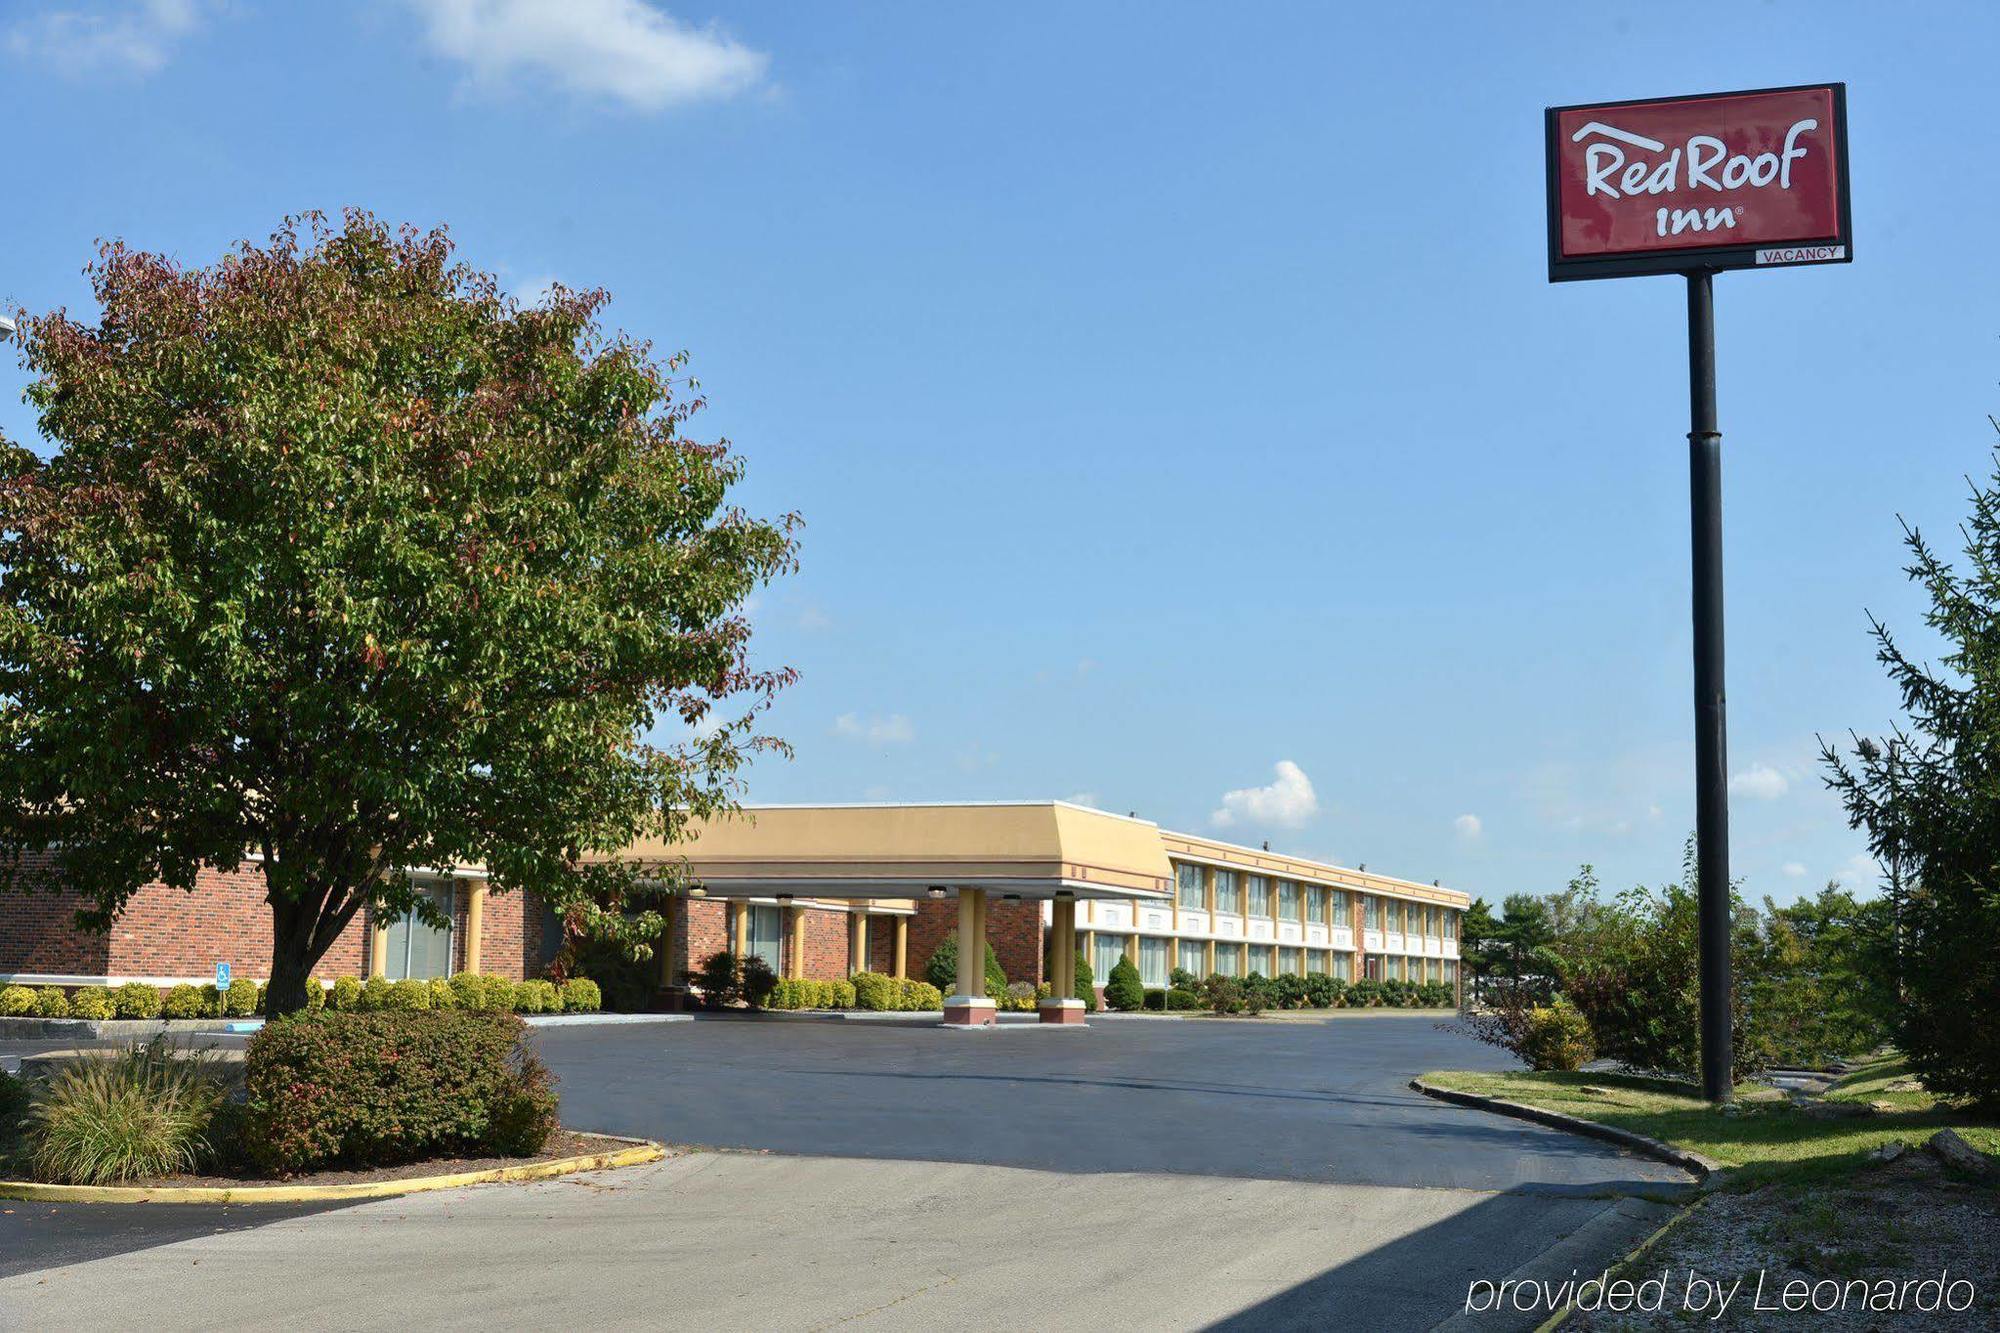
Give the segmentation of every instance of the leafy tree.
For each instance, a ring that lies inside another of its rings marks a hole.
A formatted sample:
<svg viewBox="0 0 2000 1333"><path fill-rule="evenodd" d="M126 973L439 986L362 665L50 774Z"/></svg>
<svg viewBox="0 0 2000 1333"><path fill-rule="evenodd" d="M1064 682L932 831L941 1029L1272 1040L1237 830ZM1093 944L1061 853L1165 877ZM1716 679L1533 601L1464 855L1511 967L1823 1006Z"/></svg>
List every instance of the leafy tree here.
<svg viewBox="0 0 2000 1333"><path fill-rule="evenodd" d="M1461 964L1469 984L1469 994L1476 997L1483 991L1485 983L1492 974L1497 927L1490 905L1483 897L1474 900L1460 919Z"/></svg>
<svg viewBox="0 0 2000 1333"><path fill-rule="evenodd" d="M94 324L60 311L21 320L29 393L52 456L0 440L0 846L12 886L39 882L28 854L52 853L58 882L86 896L80 924L106 930L138 886L154 880L191 892L204 862L229 871L256 857L274 920L269 1007L277 1015L303 1007L307 972L360 913L434 917L401 868L484 864L496 891L533 890L580 926L644 952L660 915L621 910L639 875L675 883L675 867L610 866L591 859L730 807L738 768L755 749L782 744L754 734L753 719L792 673L751 668L743 598L795 562L794 520L758 521L726 502L743 464L727 447L683 434L701 401L682 364L598 323L605 293L558 291L526 309L457 259L445 232L396 231L353 211L339 230L310 214L202 269L108 242L88 271L101 313ZM693 739L657 744L643 738L670 717Z"/></svg>
<svg viewBox="0 0 2000 1333"><path fill-rule="evenodd" d="M1109 973L1104 993L1105 1002L1111 1009L1123 1011L1137 1011L1144 1006L1144 989L1139 971L1128 958L1120 957Z"/></svg>
<svg viewBox="0 0 2000 1333"><path fill-rule="evenodd" d="M925 966L925 979L948 997L957 991L959 943L956 931L952 931L943 938L933 951ZM997 1001L1006 995L1008 981L992 943L988 940L985 947L984 972L987 996Z"/></svg>
<svg viewBox="0 0 2000 1333"><path fill-rule="evenodd" d="M1883 738L1854 736L1850 755L1822 743L1829 786L1842 797L1852 826L1866 831L1874 858L1884 867L1890 915L1892 975L1902 1002L1893 1011L1894 1040L1934 1095L2000 1105L2000 893L2000 620L2000 454L1986 484L1971 484L1971 514L1962 527L1965 568L1955 568L1913 527L1904 523L1908 575L1930 599L1924 622L1946 647L1936 664L1910 657L1882 621L1869 617L1879 660L1899 692L1905 719Z"/></svg>

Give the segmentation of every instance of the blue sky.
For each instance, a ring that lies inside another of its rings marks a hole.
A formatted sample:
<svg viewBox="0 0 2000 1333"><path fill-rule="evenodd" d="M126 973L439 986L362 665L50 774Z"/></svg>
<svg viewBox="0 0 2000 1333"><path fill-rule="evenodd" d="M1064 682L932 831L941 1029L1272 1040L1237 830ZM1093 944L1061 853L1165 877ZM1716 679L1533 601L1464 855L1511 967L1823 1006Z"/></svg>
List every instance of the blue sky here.
<svg viewBox="0 0 2000 1333"><path fill-rule="evenodd" d="M87 302L79 271L101 235L204 263L295 210L361 204L393 220L450 224L466 255L526 295L551 279L610 289L615 323L691 354L713 405L705 423L751 459L747 504L805 515L804 571L756 600L762 656L804 674L773 715L798 757L755 770L757 801L1073 797L1162 822L1486 894L1555 889L1585 860L1612 886L1670 878L1692 820L1683 296L1678 278L1549 285L1545 280L1540 109L1554 103L1842 79L1850 84L1856 263L1718 279L1736 866L1752 893L1787 898L1865 869L1814 764L1814 733L1883 727L1895 705L1866 641L1864 607L1915 634L1920 606L1899 573L1897 513L1945 534L1963 511L1964 475L1987 467L2000 357L1993 6L1677 6L673 5L627 0L359 0L353 3L0 3L7 156L0 299L36 309ZM0 369L0 429L33 438L13 365Z"/></svg>

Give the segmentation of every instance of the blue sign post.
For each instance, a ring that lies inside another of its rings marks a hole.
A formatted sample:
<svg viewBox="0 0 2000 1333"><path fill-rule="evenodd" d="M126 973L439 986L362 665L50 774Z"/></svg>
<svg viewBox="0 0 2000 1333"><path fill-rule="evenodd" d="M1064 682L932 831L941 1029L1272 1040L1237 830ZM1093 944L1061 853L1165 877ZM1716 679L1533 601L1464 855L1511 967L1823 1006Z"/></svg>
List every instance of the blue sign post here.
<svg viewBox="0 0 2000 1333"><path fill-rule="evenodd" d="M226 961L218 961L215 966L215 984L217 989L226 991L230 985L231 979L231 964Z"/></svg>

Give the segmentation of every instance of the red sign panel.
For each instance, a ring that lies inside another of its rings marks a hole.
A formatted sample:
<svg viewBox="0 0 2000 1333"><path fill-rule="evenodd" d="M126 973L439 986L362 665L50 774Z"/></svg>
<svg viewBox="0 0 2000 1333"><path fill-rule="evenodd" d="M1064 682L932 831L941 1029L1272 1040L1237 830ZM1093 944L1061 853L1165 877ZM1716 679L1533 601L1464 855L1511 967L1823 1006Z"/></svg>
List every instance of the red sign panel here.
<svg viewBox="0 0 2000 1333"><path fill-rule="evenodd" d="M1850 259L1844 85L1829 85L1556 108L1547 111L1551 279L1555 280Z"/></svg>

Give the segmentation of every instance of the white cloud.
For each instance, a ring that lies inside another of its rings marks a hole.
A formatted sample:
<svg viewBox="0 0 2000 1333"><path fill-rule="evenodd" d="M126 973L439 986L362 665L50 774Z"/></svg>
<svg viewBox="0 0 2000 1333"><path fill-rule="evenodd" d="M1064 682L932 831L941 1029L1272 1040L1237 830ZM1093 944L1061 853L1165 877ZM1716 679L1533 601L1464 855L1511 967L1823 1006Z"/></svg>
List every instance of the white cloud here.
<svg viewBox="0 0 2000 1333"><path fill-rule="evenodd" d="M1468 813L1458 816L1453 822L1453 826L1460 835L1469 839L1475 839L1482 835L1483 827L1482 820L1476 815Z"/></svg>
<svg viewBox="0 0 2000 1333"><path fill-rule="evenodd" d="M1071 794L1063 798L1067 803L1097 809L1099 800L1098 793L1091 791L1079 791Z"/></svg>
<svg viewBox="0 0 2000 1333"><path fill-rule="evenodd" d="M1211 814L1211 822L1219 828L1240 824L1296 828L1308 822L1318 811L1318 800L1310 779L1292 760L1281 760L1274 767L1275 780L1266 786L1232 790L1223 795L1220 807Z"/></svg>
<svg viewBox="0 0 2000 1333"><path fill-rule="evenodd" d="M765 79L769 56L743 45L714 28L685 24L643 0L407 0L424 20L430 45L440 54L463 63L478 82L497 86L524 74L580 95L612 99L641 111L657 111L674 104L731 97L757 87Z"/></svg>
<svg viewBox="0 0 2000 1333"><path fill-rule="evenodd" d="M899 713L884 715L871 714L864 719L853 711L837 716L832 729L834 735L878 745L908 743L914 740L914 728L910 718Z"/></svg>
<svg viewBox="0 0 2000 1333"><path fill-rule="evenodd" d="M799 611L797 620L800 629L815 632L829 628L833 623L832 617L817 605L808 605Z"/></svg>
<svg viewBox="0 0 2000 1333"><path fill-rule="evenodd" d="M1788 878L1801 878L1807 873L1807 867L1801 863L1794 861L1788 861L1781 866L1781 873Z"/></svg>
<svg viewBox="0 0 2000 1333"><path fill-rule="evenodd" d="M197 0L112 0L87 7L50 9L9 29L7 47L15 55L47 63L72 76L102 71L149 75L164 66L178 41L194 29L201 15Z"/></svg>
<svg viewBox="0 0 2000 1333"><path fill-rule="evenodd" d="M1790 784L1784 774L1769 765L1753 764L1750 768L1732 777L1729 783L1729 793L1759 800L1776 800L1787 792Z"/></svg>
<svg viewBox="0 0 2000 1333"><path fill-rule="evenodd" d="M1851 857L1834 876L1835 880L1849 890L1864 890L1877 887L1883 878L1880 865L1870 853L1862 852Z"/></svg>

